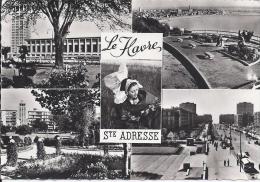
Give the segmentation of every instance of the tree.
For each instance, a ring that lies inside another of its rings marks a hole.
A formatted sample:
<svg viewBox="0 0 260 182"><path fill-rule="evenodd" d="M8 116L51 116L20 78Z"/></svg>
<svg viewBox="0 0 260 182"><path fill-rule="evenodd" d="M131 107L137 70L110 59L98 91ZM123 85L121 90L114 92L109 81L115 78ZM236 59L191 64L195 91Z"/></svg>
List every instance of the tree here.
<svg viewBox="0 0 260 182"><path fill-rule="evenodd" d="M2 55L4 55L4 58L6 61L8 53L12 50L11 49L10 47L2 47L2 51L1 49Z"/></svg>
<svg viewBox="0 0 260 182"><path fill-rule="evenodd" d="M19 53L22 54L18 57L23 61L21 62L26 63L26 55L28 55L29 51L26 45L21 45L19 49Z"/></svg>
<svg viewBox="0 0 260 182"><path fill-rule="evenodd" d="M8 143L7 152L7 160L6 164L9 166L16 166L18 157L17 148L17 146L14 140L12 139L11 138L9 145Z"/></svg>
<svg viewBox="0 0 260 182"><path fill-rule="evenodd" d="M48 124L46 122L42 121L40 121L42 120L38 118L34 120L31 125L33 129L40 131L44 131L48 130Z"/></svg>
<svg viewBox="0 0 260 182"><path fill-rule="evenodd" d="M96 89L91 89L71 90L67 89L59 90L32 90L32 94L36 97L36 101L40 103L41 106L46 108L50 110L53 115L67 115L72 122L72 125L74 125L76 130L79 131L81 137L81 141L84 141L84 137L86 136L88 127L93 119L91 116L93 111L93 107L96 105L100 105L100 88Z"/></svg>
<svg viewBox="0 0 260 182"><path fill-rule="evenodd" d="M53 118L54 123L58 126L59 130L65 132L71 131L75 131L75 126L71 119L70 119L69 115L65 114L63 115L54 115Z"/></svg>
<svg viewBox="0 0 260 182"><path fill-rule="evenodd" d="M21 135L25 135L33 133L32 132L31 126L30 128L28 125L20 125L22 126L18 126L15 133Z"/></svg>
<svg viewBox="0 0 260 182"><path fill-rule="evenodd" d="M112 27L116 25L122 26L128 26L119 16L130 12L131 6L131 0L70 0L6 0L2 7L3 12L4 16L10 14L15 11L15 7L19 6L24 8L23 14L20 15L28 18L28 20L32 19L35 23L38 17L44 16L47 17L53 28L54 33L55 55L55 65L59 67L63 65L63 49L64 41L69 31L71 24L76 20L90 21L98 24L101 22L105 22L109 23Z"/></svg>

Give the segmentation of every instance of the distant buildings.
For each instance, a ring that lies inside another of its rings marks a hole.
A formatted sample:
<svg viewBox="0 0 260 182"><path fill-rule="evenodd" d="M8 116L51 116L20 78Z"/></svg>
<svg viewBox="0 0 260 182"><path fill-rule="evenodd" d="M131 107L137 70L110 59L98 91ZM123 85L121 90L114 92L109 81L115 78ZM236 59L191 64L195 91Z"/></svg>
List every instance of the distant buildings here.
<svg viewBox="0 0 260 182"><path fill-rule="evenodd" d="M246 102L242 102L237 104L237 114L238 120L237 125L243 127L244 127L253 123L254 121L254 105L251 103Z"/></svg>
<svg viewBox="0 0 260 182"><path fill-rule="evenodd" d="M21 125L26 125L27 124L26 115L26 103L23 101L22 100L19 104L19 106L18 117L21 122Z"/></svg>
<svg viewBox="0 0 260 182"><path fill-rule="evenodd" d="M17 114L17 110L1 110L0 118L1 122L1 125L6 126L16 126L20 124L18 121Z"/></svg>
<svg viewBox="0 0 260 182"><path fill-rule="evenodd" d="M252 103L246 102L240 102L242 103L238 103L237 106L237 114L240 115L238 114L243 114L247 113L253 115L254 111L254 105Z"/></svg>
<svg viewBox="0 0 260 182"><path fill-rule="evenodd" d="M174 107L167 109L163 109L162 112L162 128L166 128L171 131L188 130L195 129L198 125L207 123L212 122L212 115L208 114L202 115L197 115L196 110L196 104L187 102L185 103L181 103L178 107Z"/></svg>
<svg viewBox="0 0 260 182"><path fill-rule="evenodd" d="M11 31L12 29L11 36L11 54L16 56L20 54L19 51L19 46L24 45L26 44L25 39L31 38L30 37L30 28L29 23L26 18L25 15L22 14L25 8L24 6L15 6L14 8L15 10L13 14L12 15L12 26Z"/></svg>
<svg viewBox="0 0 260 182"><path fill-rule="evenodd" d="M254 122L255 126L260 126L260 112L255 112L254 115Z"/></svg>
<svg viewBox="0 0 260 182"><path fill-rule="evenodd" d="M232 124L230 125L237 123L237 115L235 114L221 114L219 117L219 123L222 124L228 125Z"/></svg>
<svg viewBox="0 0 260 182"><path fill-rule="evenodd" d="M42 111L35 109L31 111L28 111L28 122L30 126L35 120L40 120L38 121L45 122L48 126L48 130L55 130L57 127L55 123L53 121L53 116L50 111Z"/></svg>

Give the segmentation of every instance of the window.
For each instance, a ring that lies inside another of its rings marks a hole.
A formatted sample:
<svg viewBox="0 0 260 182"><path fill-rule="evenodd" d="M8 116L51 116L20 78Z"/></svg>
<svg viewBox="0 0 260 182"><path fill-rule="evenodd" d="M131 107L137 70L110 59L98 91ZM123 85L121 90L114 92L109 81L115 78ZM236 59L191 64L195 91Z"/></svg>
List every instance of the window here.
<svg viewBox="0 0 260 182"><path fill-rule="evenodd" d="M86 39L86 44L87 52L90 53L91 51L91 40L90 39Z"/></svg>
<svg viewBox="0 0 260 182"><path fill-rule="evenodd" d="M80 50L81 52L85 52L85 44L84 39L81 39L80 42Z"/></svg>
<svg viewBox="0 0 260 182"><path fill-rule="evenodd" d="M95 39L93 41L92 39L93 48L93 52L98 52L98 41L99 40Z"/></svg>
<svg viewBox="0 0 260 182"><path fill-rule="evenodd" d="M69 52L73 52L73 44L72 40L68 40L69 50Z"/></svg>
<svg viewBox="0 0 260 182"><path fill-rule="evenodd" d="M79 52L79 41L78 40L74 40L74 45L75 43L74 47L75 45L75 52Z"/></svg>

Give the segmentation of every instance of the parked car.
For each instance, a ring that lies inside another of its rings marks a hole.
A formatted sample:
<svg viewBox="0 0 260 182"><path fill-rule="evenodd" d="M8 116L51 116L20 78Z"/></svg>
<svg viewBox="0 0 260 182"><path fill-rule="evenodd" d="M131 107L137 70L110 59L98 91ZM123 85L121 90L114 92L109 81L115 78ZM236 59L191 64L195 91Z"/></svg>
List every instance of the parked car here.
<svg viewBox="0 0 260 182"><path fill-rule="evenodd" d="M260 80L259 80L257 81L253 84L253 85L252 89L256 90L254 89L260 89Z"/></svg>

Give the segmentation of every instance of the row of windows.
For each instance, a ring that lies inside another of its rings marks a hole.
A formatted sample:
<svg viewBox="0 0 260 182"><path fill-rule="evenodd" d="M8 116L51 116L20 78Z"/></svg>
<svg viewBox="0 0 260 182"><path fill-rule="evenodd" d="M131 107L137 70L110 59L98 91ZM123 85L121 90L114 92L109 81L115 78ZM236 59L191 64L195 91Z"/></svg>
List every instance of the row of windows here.
<svg viewBox="0 0 260 182"><path fill-rule="evenodd" d="M63 46L64 52L98 52L98 48L101 49L101 45L97 45L99 44L97 42L91 45L91 44L73 44L69 42L69 44L64 44L64 48ZM49 52L55 52L55 46L53 43L52 47L52 51L51 48L51 44L41 44L43 45L38 44L36 45L28 46L29 52L44 52L42 53ZM31 49L32 47L32 51ZM73 49L74 47L74 51Z"/></svg>

